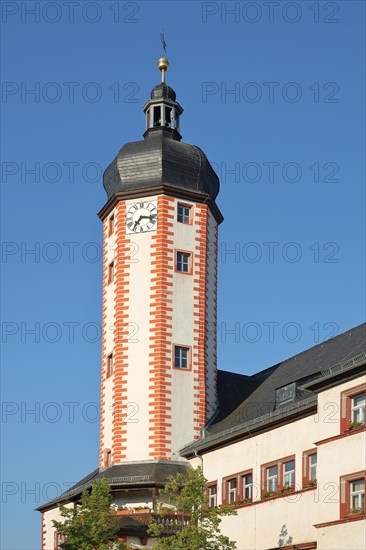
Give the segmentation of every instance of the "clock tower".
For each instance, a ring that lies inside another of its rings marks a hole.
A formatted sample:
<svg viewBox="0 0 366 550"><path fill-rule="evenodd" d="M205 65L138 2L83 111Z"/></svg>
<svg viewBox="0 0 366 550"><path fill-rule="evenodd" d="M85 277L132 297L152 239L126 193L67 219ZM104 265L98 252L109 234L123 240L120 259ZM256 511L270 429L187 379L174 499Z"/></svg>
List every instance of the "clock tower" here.
<svg viewBox="0 0 366 550"><path fill-rule="evenodd" d="M146 126L143 140L125 144L103 174L103 184L107 194L107 202L98 215L103 223L103 281L100 446L99 467L61 495L38 508L42 513L42 549L60 548L64 538L54 527L53 520L60 521L59 502L71 508L79 501L83 489L91 488L93 481L105 477L108 481L120 526L119 537L128 542L148 544L147 525L150 515L164 499L159 493L173 474L186 475L191 465L180 453L181 449L200 438L201 431L215 416L217 405L216 327L217 321L217 256L218 226L223 219L215 201L219 188L219 180L202 150L198 147L181 141L180 120L183 110L177 101L175 91L164 82L169 63L165 57L157 62L162 74L162 82L153 89L149 100L144 107ZM177 523L173 515L164 529L166 535ZM146 511L139 516L134 512L142 508Z"/></svg>
<svg viewBox="0 0 366 550"><path fill-rule="evenodd" d="M143 140L124 145L104 173L103 183L109 200L99 214L103 224L104 243L103 286L100 469L129 461L179 460L179 449L200 437L200 431L215 413L217 402L216 328L217 308L217 235L222 216L215 202L219 189L219 180L202 150L181 141L180 120L183 110L177 101L175 91L165 83L165 73L169 65L165 57L157 62L162 74L162 82L153 89L149 100L144 107L146 126Z"/></svg>

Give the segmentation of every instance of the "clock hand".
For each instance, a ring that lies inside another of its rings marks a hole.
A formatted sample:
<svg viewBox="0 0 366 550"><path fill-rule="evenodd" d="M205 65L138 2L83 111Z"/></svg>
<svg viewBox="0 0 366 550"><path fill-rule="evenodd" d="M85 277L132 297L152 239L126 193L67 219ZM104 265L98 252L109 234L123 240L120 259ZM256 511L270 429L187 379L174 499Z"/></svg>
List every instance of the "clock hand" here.
<svg viewBox="0 0 366 550"><path fill-rule="evenodd" d="M140 216L139 220L144 219L148 219L152 221L152 217L153 218L157 216L154 214L153 214L149 216L145 215Z"/></svg>
<svg viewBox="0 0 366 550"><path fill-rule="evenodd" d="M143 217L144 216L140 216L136 222L135 223L133 229L137 228L136 227L140 222Z"/></svg>

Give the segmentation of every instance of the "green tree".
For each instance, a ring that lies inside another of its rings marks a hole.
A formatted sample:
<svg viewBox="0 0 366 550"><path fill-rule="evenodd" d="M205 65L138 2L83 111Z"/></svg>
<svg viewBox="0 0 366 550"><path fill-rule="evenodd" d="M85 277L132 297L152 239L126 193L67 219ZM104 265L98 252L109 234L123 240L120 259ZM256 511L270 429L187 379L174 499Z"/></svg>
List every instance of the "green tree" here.
<svg viewBox="0 0 366 550"><path fill-rule="evenodd" d="M110 506L112 499L108 482L105 478L93 482L91 491L84 489L82 493L81 500L75 507L70 508L60 505L59 508L63 521L53 521L53 525L57 531L65 536L65 541L61 547L66 550L111 550L110 542L114 543L113 548L117 550L127 550L128 546L118 540L119 523L116 517L115 511Z"/></svg>
<svg viewBox="0 0 366 550"><path fill-rule="evenodd" d="M163 535L164 526L160 523L159 518L163 518L167 511L160 508L157 518L153 518L149 527L149 534L156 542L154 550L230 550L236 549L236 544L220 533L221 516L237 514L228 504L215 507L209 507L206 485L207 481L200 468L190 470L186 480L182 474L168 477L169 481L162 492L167 497L169 502L178 513L177 518L178 523L176 533L169 535Z"/></svg>

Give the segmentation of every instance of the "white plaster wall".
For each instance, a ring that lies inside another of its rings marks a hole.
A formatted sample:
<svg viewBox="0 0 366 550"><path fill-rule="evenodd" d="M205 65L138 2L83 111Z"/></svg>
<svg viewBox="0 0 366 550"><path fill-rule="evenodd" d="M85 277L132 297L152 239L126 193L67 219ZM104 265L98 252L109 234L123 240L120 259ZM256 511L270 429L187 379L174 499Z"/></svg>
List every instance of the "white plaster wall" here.
<svg viewBox="0 0 366 550"><path fill-rule="evenodd" d="M58 507L56 507L44 513L45 527L46 531L45 540L45 546L44 550L54 550L54 536L55 530L52 523L53 520L58 521L62 519L61 515L60 515ZM73 503L64 505L68 508L73 508Z"/></svg>
<svg viewBox="0 0 366 550"><path fill-rule="evenodd" d="M104 422L103 445L103 449L112 449L112 445L113 413L113 377L109 377L105 382L104 391L105 389L105 401Z"/></svg>
<svg viewBox="0 0 366 550"><path fill-rule="evenodd" d="M105 348L104 352L105 356L101 359L105 362L108 355L114 351L114 317L115 295L115 282L108 283L107 281L104 281L105 286L104 290L106 293L106 326L102 328L104 331L103 335L105 339ZM113 406L113 376L105 380L104 389L104 397L105 405L103 438L101 442L102 449L108 448L112 449ZM107 254L107 266L116 258L116 230L110 236L107 234L107 238L104 244L105 250ZM114 209L107 218L109 219L113 214L115 218L115 229L117 224L117 209Z"/></svg>
<svg viewBox="0 0 366 550"><path fill-rule="evenodd" d="M315 541L317 535L316 530L313 526L316 516L316 509L313 502L312 491L296 496L302 498L298 503L292 502L290 497L264 502L260 504L239 509L237 516L228 516L223 518L221 526L222 533L228 535L230 539L236 541L238 550L265 550L278 547L281 537L281 532L284 526L287 531L284 541L293 544ZM289 542L289 537L292 537L292 543ZM301 511L298 509L301 501Z"/></svg>
<svg viewBox="0 0 366 550"><path fill-rule="evenodd" d="M149 354L150 350L149 333L149 328L151 301L150 297L151 275L151 252L152 236L156 235L156 231L143 233L127 235L131 242L131 255L129 267L129 313L130 333L128 340L128 369L127 378L128 388L127 399L128 403L127 436L127 445L126 460L144 460L149 458L149 406ZM138 198L138 202L157 202L157 197ZM126 201L126 212L130 205L136 203L136 200Z"/></svg>
<svg viewBox="0 0 366 550"><path fill-rule="evenodd" d="M174 203L175 207L173 225L174 239L173 249L193 252L193 275L173 272L172 318L172 344L184 345L192 347L192 364L197 359L193 349L194 339L197 335L193 333L194 327L194 297L198 295L198 291L194 291L195 266L197 259L195 252L197 233L197 213L195 203L188 201L175 199ZM178 370L172 369L172 401L171 406L172 428L172 450L173 458L178 458L178 451L185 445L192 441L194 436L193 428L194 424L194 376L193 367L191 371ZM178 223L176 216L178 201L193 205L193 225Z"/></svg>
<svg viewBox="0 0 366 550"><path fill-rule="evenodd" d="M354 522L336 525L329 527L321 528L317 529L317 550L364 550L366 546L366 521L364 520Z"/></svg>

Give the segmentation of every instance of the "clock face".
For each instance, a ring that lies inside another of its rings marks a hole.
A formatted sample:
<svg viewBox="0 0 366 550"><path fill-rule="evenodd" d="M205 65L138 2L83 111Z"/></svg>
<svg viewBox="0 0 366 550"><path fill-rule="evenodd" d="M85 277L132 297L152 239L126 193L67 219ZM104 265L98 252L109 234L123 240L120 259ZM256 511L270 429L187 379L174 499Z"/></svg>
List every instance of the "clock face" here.
<svg viewBox="0 0 366 550"><path fill-rule="evenodd" d="M155 202L140 202L129 206L126 215L126 233L130 234L133 233L138 233L152 231L157 228L157 218L158 214L157 207L157 203Z"/></svg>

